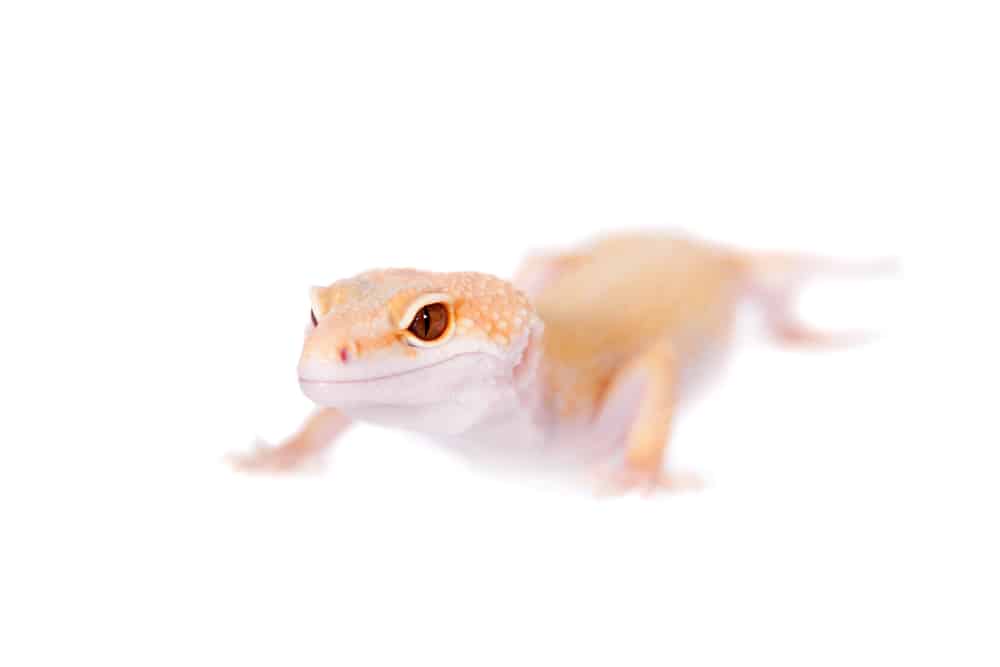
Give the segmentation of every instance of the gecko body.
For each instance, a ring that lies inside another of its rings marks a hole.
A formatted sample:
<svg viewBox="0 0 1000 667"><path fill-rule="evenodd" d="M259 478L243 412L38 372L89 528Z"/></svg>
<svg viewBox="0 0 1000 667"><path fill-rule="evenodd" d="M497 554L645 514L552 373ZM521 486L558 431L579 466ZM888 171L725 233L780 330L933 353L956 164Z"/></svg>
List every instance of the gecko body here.
<svg viewBox="0 0 1000 667"><path fill-rule="evenodd" d="M572 252L533 256L524 262L513 281L475 272L438 273L408 269L375 270L312 289L310 320L298 368L301 389L319 407L299 432L280 445L236 457L238 468L279 471L299 466L331 443L352 421L371 422L426 434L471 458L523 465L525 460L558 471L599 470L601 487L615 491L681 488L696 481L664 469L664 456L676 408L687 389L685 378L728 339L737 307L746 300L760 304L773 335L783 342L821 344L851 342L853 337L815 331L795 320L791 305L800 278L818 269L871 269L821 259L777 253L749 253L679 236L652 234L610 236Z"/></svg>

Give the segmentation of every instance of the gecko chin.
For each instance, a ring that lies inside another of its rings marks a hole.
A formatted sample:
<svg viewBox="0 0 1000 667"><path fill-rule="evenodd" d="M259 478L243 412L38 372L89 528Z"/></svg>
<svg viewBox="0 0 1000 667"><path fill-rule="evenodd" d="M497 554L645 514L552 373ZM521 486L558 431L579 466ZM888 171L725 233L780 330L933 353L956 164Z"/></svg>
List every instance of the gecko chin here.
<svg viewBox="0 0 1000 667"><path fill-rule="evenodd" d="M349 372L341 364L303 360L299 368L299 382L303 393L318 405L337 408L352 418L388 426L403 427L435 435L460 433L484 418L492 406L511 392L511 369L502 358L483 352L464 352L428 363L404 367L388 367L372 364L353 364Z"/></svg>

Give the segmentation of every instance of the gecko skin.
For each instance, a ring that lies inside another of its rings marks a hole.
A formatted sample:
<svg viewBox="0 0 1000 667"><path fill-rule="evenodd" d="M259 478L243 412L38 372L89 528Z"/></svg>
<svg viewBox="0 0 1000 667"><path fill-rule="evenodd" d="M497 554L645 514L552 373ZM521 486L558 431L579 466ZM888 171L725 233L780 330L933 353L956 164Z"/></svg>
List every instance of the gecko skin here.
<svg viewBox="0 0 1000 667"><path fill-rule="evenodd" d="M238 469L282 471L299 467L330 444L353 421L378 423L430 435L471 458L571 471L599 471L601 488L612 491L675 489L698 484L695 479L665 470L664 457L677 404L687 392L692 371L728 340L736 309L743 300L761 305L768 326L778 340L789 343L832 344L854 341L853 336L828 334L805 327L792 316L793 297L801 278L818 269L870 270L878 265L851 265L797 255L748 253L677 236L636 234L610 237L571 253L533 256L526 261L512 283L480 272L437 273L406 269L375 270L311 290L312 313L297 371L302 391L319 406L299 432L282 443L233 458Z"/></svg>

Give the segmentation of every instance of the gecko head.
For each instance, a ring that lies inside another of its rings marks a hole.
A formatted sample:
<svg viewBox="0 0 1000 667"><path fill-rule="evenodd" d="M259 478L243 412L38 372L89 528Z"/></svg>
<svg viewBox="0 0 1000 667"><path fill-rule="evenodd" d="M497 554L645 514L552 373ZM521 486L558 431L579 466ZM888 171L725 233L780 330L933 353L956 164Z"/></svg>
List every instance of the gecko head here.
<svg viewBox="0 0 1000 667"><path fill-rule="evenodd" d="M301 389L316 404L338 408L353 418L435 434L456 434L487 417L501 402L511 399L517 384L525 379L529 347L541 324L526 296L504 280L480 273L432 273L406 269L369 271L311 291L311 314L298 370Z"/></svg>

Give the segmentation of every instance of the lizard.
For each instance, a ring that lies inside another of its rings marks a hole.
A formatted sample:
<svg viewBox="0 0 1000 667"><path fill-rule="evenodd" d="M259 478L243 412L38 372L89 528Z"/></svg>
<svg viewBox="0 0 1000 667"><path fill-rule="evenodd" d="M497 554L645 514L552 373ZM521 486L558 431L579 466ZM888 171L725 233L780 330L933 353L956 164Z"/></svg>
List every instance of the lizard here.
<svg viewBox="0 0 1000 667"><path fill-rule="evenodd" d="M319 455L353 422L373 422L429 435L472 457L521 465L522 453L557 470L598 470L598 488L610 492L673 490L701 487L700 478L670 470L664 460L675 415L699 367L730 342L735 313L744 301L759 305L767 329L779 343L832 346L863 341L863 335L814 329L798 319L793 305L803 279L823 270L858 272L886 269L886 261L853 263L793 253L745 251L676 234L639 232L603 237L576 250L529 255L511 281L478 272L439 273L409 269L372 270L310 290L311 311L298 368L300 390L318 406L298 432L280 443L231 457L236 469L254 471L296 470Z"/></svg>

